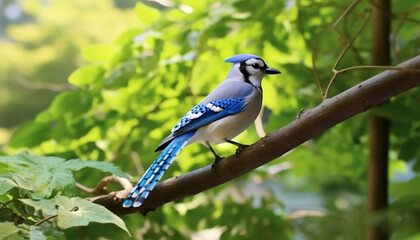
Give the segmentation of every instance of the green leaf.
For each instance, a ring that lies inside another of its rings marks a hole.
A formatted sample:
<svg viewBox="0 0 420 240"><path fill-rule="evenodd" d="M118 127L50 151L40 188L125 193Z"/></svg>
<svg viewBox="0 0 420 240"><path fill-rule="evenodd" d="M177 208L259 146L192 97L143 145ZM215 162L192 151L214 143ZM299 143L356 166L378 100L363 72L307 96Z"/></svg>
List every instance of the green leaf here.
<svg viewBox="0 0 420 240"><path fill-rule="evenodd" d="M420 238L420 233L419 233L417 234L416 234L406 239L407 240L419 240Z"/></svg>
<svg viewBox="0 0 420 240"><path fill-rule="evenodd" d="M49 222L45 222L38 226L28 226L29 230L29 237L31 240L46 239L60 239L65 240L66 238L65 234L60 229L56 227L56 225Z"/></svg>
<svg viewBox="0 0 420 240"><path fill-rule="evenodd" d="M67 192L70 188L74 188L75 182L72 171L77 171L86 167L94 168L104 172L109 172L118 176L126 176L121 170L111 163L88 161L84 161L75 159L67 161L64 159L56 157L45 157L23 153L14 156L0 157L0 163L5 166L0 172L0 177L2 178L9 179L8 183L4 183L4 191L9 190L13 185L24 189L29 190L39 197L49 197L61 192Z"/></svg>
<svg viewBox="0 0 420 240"><path fill-rule="evenodd" d="M416 197L418 198L420 195L420 188L418 187L420 184L420 177L416 177L406 182L397 182L392 184L390 188L390 190L391 194L399 198Z"/></svg>
<svg viewBox="0 0 420 240"><path fill-rule="evenodd" d="M48 110L54 117L59 119L63 119L63 116L69 116L72 120L75 118L80 118L82 114L86 112L91 106L92 100L91 96L86 95L83 91L69 91L67 92L63 92L56 97L52 103Z"/></svg>
<svg viewBox="0 0 420 240"><path fill-rule="evenodd" d="M99 170L103 172L108 172L114 175L126 178L128 178L128 176L118 167L112 163L103 162L95 161L89 161L76 159L73 159L69 160L64 163L65 167L73 171L77 171L79 170L87 167L92 168Z"/></svg>
<svg viewBox="0 0 420 240"><path fill-rule="evenodd" d="M115 48L113 45L101 44L97 44L95 45L87 46L82 49L82 54L85 59L92 61L99 61L108 60L115 52Z"/></svg>
<svg viewBox="0 0 420 240"><path fill-rule="evenodd" d="M48 133L50 129L49 125L47 123L33 122L29 122L20 127L11 138L9 143L13 147L33 147L38 145L45 140L48 139Z"/></svg>
<svg viewBox="0 0 420 240"><path fill-rule="evenodd" d="M56 196L56 202L58 206L58 213L57 222L59 227L65 229L73 227L82 226L86 226L92 222L105 223L109 223L113 224L117 226L126 232L131 236L123 221L116 215L104 207L100 205L92 203L84 199L77 197L72 198L68 198L63 196Z"/></svg>
<svg viewBox="0 0 420 240"><path fill-rule="evenodd" d="M18 233L19 229L19 228L14 225L14 223L10 222L0 222L0 239L4 239L9 238Z"/></svg>
<svg viewBox="0 0 420 240"><path fill-rule="evenodd" d="M403 103L400 101L395 101L397 102L386 104L382 106L372 109L373 113L379 116L387 118L394 121L405 122L412 122L419 121L420 119L420 112L416 110L418 109L418 105L417 104L413 104L408 106Z"/></svg>
<svg viewBox="0 0 420 240"><path fill-rule="evenodd" d="M11 189L17 185L9 178L3 177L0 176L0 195L2 195L6 193Z"/></svg>
<svg viewBox="0 0 420 240"><path fill-rule="evenodd" d="M117 216L104 207L86 200L78 197L70 198L59 195L52 199L41 199L37 200L27 199L21 199L22 202L33 207L38 211L42 211L44 217L56 215L57 213L57 222L59 227L63 229L80 226L86 226L93 222L114 224L125 231L130 234L123 221Z"/></svg>
<svg viewBox="0 0 420 240"><path fill-rule="evenodd" d="M33 240L37 239L42 240L47 239L47 237L43 232L41 227L37 226L34 226L30 228L29 237L29 239Z"/></svg>
<svg viewBox="0 0 420 240"><path fill-rule="evenodd" d="M149 25L155 22L159 19L160 15L160 12L156 9L148 6L143 3L139 2L140 3L137 3L134 10L138 18L141 22L146 24Z"/></svg>
<svg viewBox="0 0 420 240"><path fill-rule="evenodd" d="M408 161L412 160L418 156L420 152L419 145L420 141L420 137L412 137L414 138L409 138L402 144L400 152L400 157L405 160Z"/></svg>
<svg viewBox="0 0 420 240"><path fill-rule="evenodd" d="M104 70L101 66L93 65L91 66L85 66L78 69L69 76L69 82L77 86L81 86L93 83L99 80L101 80L103 75L105 71Z"/></svg>
<svg viewBox="0 0 420 240"><path fill-rule="evenodd" d="M62 164L66 161L64 159L56 157L44 157L23 153L17 155L4 157L0 157L0 163L3 163L8 166L8 170L12 173L11 179L21 178L25 181L17 182L15 181L18 186L25 189L29 189L27 185L20 185L23 183L27 184L29 183L31 187L30 189L37 195L41 197L48 197L59 192L63 192L68 188L74 186L74 179L71 171ZM0 176L7 177L9 175L0 175Z"/></svg>
<svg viewBox="0 0 420 240"><path fill-rule="evenodd" d="M36 211L42 211L44 217L45 217L57 214L58 212L58 210L56 206L56 200L54 199L39 199L35 200L31 199L20 199L20 201L30 206L34 207Z"/></svg>

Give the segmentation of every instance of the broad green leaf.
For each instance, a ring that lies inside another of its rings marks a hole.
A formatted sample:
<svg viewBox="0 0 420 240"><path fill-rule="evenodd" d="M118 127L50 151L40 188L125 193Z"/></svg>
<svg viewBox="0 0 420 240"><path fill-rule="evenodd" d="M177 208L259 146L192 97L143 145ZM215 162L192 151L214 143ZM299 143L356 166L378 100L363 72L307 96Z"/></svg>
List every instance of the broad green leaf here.
<svg viewBox="0 0 420 240"><path fill-rule="evenodd" d="M406 239L407 240L420 240L420 233L418 234L416 234Z"/></svg>
<svg viewBox="0 0 420 240"><path fill-rule="evenodd" d="M398 182L391 184L390 191L392 195L397 197L399 198L416 197L420 197L420 188L418 187L420 184L420 177L416 177L406 182Z"/></svg>
<svg viewBox="0 0 420 240"><path fill-rule="evenodd" d="M400 151L400 157L405 160L408 161L412 160L419 156L420 150L419 145L420 147L420 137L414 137L412 138L407 138L407 140L403 143L401 148Z"/></svg>
<svg viewBox="0 0 420 240"><path fill-rule="evenodd" d="M149 25L157 21L160 15L160 12L156 9L148 6L141 2L138 2L136 5L134 10L139 20L143 23Z"/></svg>
<svg viewBox="0 0 420 240"><path fill-rule="evenodd" d="M396 102L385 104L382 106L373 109L373 112L379 116L387 118L395 121L404 122L410 122L419 121L420 119L420 111L418 111L418 104L413 104L410 106L408 106L399 101L396 101Z"/></svg>
<svg viewBox="0 0 420 240"><path fill-rule="evenodd" d="M124 223L118 216L114 214L104 207L100 205L92 203L84 199L76 197L72 198L68 198L63 196L56 196L56 202L58 206L58 216L57 222L59 227L65 229L78 226L86 226L92 222L105 223L109 223L113 224L117 226L126 232L130 235L130 234Z"/></svg>
<svg viewBox="0 0 420 240"><path fill-rule="evenodd" d="M15 176L12 177L16 179L16 175L19 176L31 184L32 188L31 190L37 195L41 197L48 197L59 192L65 191L68 188L74 186L74 179L71 170L64 167L63 164L66 160L55 157L44 157L24 153L6 157L0 157L0 162L8 165L7 169ZM17 185L20 187L28 187Z"/></svg>
<svg viewBox="0 0 420 240"><path fill-rule="evenodd" d="M5 190L8 189L7 191L11 189L10 186L14 187L18 187L22 189L28 190L30 191L34 189L34 183L23 174L23 175L15 173L10 173L7 171L13 171L12 169L6 166L0 172L0 180L5 183L4 184ZM1 157L0 160L1 162Z"/></svg>
<svg viewBox="0 0 420 240"><path fill-rule="evenodd" d="M54 100L48 110L51 115L58 119L62 119L67 115L71 120L82 117L81 115L87 111L91 106L92 101L92 97L86 94L82 91L66 91L68 92L63 92L58 95Z"/></svg>
<svg viewBox="0 0 420 240"><path fill-rule="evenodd" d="M31 199L20 199L20 201L35 208L36 211L42 211L44 217L46 217L57 214L58 212L58 210L56 204L56 199L35 199L37 200Z"/></svg>
<svg viewBox="0 0 420 240"><path fill-rule="evenodd" d="M9 190L16 186L12 179L6 177L0 176L0 195L7 193Z"/></svg>
<svg viewBox="0 0 420 240"><path fill-rule="evenodd" d="M84 168L88 167L89 168L93 168L99 170L103 172L108 172L114 175L127 178L127 176L123 171L122 173L121 169L112 163L95 161L89 161L76 159L72 159L65 162L64 163L64 167L69 169L72 171L77 171Z"/></svg>
<svg viewBox="0 0 420 240"><path fill-rule="evenodd" d="M14 238L9 238L18 233L19 229L19 228L14 225L14 223L10 222L0 222L0 239L8 239L8 238L12 239Z"/></svg>
<svg viewBox="0 0 420 240"><path fill-rule="evenodd" d="M33 122L29 122L20 127L12 136L9 142L11 146L19 148L20 147L31 147L39 145L42 142L48 138L48 134L50 130L49 124L47 123Z"/></svg>
<svg viewBox="0 0 420 240"><path fill-rule="evenodd" d="M127 43L132 41L134 37L142 32L142 30L138 28L130 28L132 29L128 29L116 38L115 43L115 44L119 45L123 45Z"/></svg>
<svg viewBox="0 0 420 240"><path fill-rule="evenodd" d="M48 238L43 232L41 227L37 226L32 226L30 229L29 235L29 239L32 240L47 240Z"/></svg>
<svg viewBox="0 0 420 240"><path fill-rule="evenodd" d="M83 48L82 50L82 54L85 59L92 61L101 61L108 60L115 52L115 47L112 45L101 44L97 44L95 45L91 45Z"/></svg>
<svg viewBox="0 0 420 240"><path fill-rule="evenodd" d="M78 69L69 76L69 82L77 86L81 86L93 83L99 80L100 80L104 73L104 69L100 66L96 65L92 65L90 66L85 66L81 68Z"/></svg>
<svg viewBox="0 0 420 240"><path fill-rule="evenodd" d="M41 199L37 200L27 199L21 199L22 202L33 207L38 211L38 210L42 211L44 217L55 215L57 214L57 222L59 227L63 229L80 226L86 226L93 222L114 224L125 231L130 234L123 221L117 216L104 207L86 200L78 197L70 198L59 195L52 199Z"/></svg>
<svg viewBox="0 0 420 240"><path fill-rule="evenodd" d="M5 171L0 177L9 179L9 185L5 184L5 189L10 188L12 182L17 186L24 189L30 190L37 195L41 197L49 197L60 192L66 192L75 185L75 182L72 171L77 171L83 168L88 167L111 173L120 176L126 176L121 170L111 163L88 161L84 161L76 159L67 161L64 159L56 157L45 157L23 153L14 156L0 157L0 163L6 166L1 170Z"/></svg>
<svg viewBox="0 0 420 240"><path fill-rule="evenodd" d="M64 233L61 229L57 228L56 225L51 223L52 219L49 223L45 222L38 226L30 226L29 231L29 236L30 240L35 240L44 239L49 240L56 239L60 239L64 240L67 239Z"/></svg>

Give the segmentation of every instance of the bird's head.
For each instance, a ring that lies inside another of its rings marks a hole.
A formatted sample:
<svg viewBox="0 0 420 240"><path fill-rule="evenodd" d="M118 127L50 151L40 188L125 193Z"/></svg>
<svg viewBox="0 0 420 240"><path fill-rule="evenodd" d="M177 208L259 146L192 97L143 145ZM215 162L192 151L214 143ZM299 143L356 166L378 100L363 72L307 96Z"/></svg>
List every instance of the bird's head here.
<svg viewBox="0 0 420 240"><path fill-rule="evenodd" d="M255 55L251 54L240 54L231 57L225 60L225 62L234 63L230 75L236 75L240 74L244 78L240 78L244 81L256 86L261 87L261 81L264 76L268 74L279 74L280 72L278 70L268 66L263 59ZM234 77L236 76L229 76Z"/></svg>

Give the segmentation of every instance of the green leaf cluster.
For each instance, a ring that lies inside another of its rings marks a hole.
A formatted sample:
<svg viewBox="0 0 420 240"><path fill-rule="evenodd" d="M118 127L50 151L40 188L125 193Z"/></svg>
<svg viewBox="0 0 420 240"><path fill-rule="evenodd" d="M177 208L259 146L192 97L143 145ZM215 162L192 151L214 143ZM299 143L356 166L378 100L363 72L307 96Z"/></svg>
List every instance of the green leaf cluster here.
<svg viewBox="0 0 420 240"><path fill-rule="evenodd" d="M86 226L92 223L112 224L129 233L123 221L117 216L102 206L90 202L79 197L69 197L76 194L75 183L73 173L84 168L90 168L120 176L126 176L122 171L113 164L103 162L83 161L78 159L66 160L56 157L44 157L24 153L7 157L0 157L0 220L0 234L1 238L14 239L26 238L35 239L45 239L49 237L64 239L66 230L76 227Z"/></svg>
<svg viewBox="0 0 420 240"><path fill-rule="evenodd" d="M22 15L20 19L8 19L2 14L0 26L0 53L2 61L0 65L0 122L0 128L7 128L16 127L32 119L41 111L45 109L56 95L61 91L72 88L72 86L66 83L66 77L77 68L86 64L79 50L84 46L95 43L109 43L126 28L137 25L136 17L131 8L116 8L113 0L106 0L94 3L81 0L44 3L40 1L19 1L11 0L3 2L0 6L0 12L5 13L10 6L17 5ZM97 13L106 17L93 16L92 12ZM106 54L106 50L101 49L101 55ZM88 54L90 50L84 50L83 55ZM4 144L4 140L0 139L0 144Z"/></svg>

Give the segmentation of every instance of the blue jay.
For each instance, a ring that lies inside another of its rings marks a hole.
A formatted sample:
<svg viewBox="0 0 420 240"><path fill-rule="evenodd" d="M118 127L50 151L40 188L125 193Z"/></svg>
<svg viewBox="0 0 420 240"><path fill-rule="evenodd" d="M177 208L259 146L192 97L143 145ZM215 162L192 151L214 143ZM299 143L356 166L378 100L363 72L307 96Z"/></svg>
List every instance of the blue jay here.
<svg viewBox="0 0 420 240"><path fill-rule="evenodd" d="M279 71L266 65L263 59L255 55L249 54L239 54L226 59L225 62L234 63L225 80L219 85L200 103L192 108L173 128L170 135L161 142L155 151L163 150L162 152L147 170L124 202L123 207L137 207L141 206L174 159L183 147L194 142L200 142L207 146L213 154L215 158L212 168L214 172L217 162L224 158L217 155L210 143L216 144L226 142L236 145L238 147L237 154L246 146L231 140L251 125L259 113L262 105L262 91L261 82L263 77L267 74L279 74Z"/></svg>

